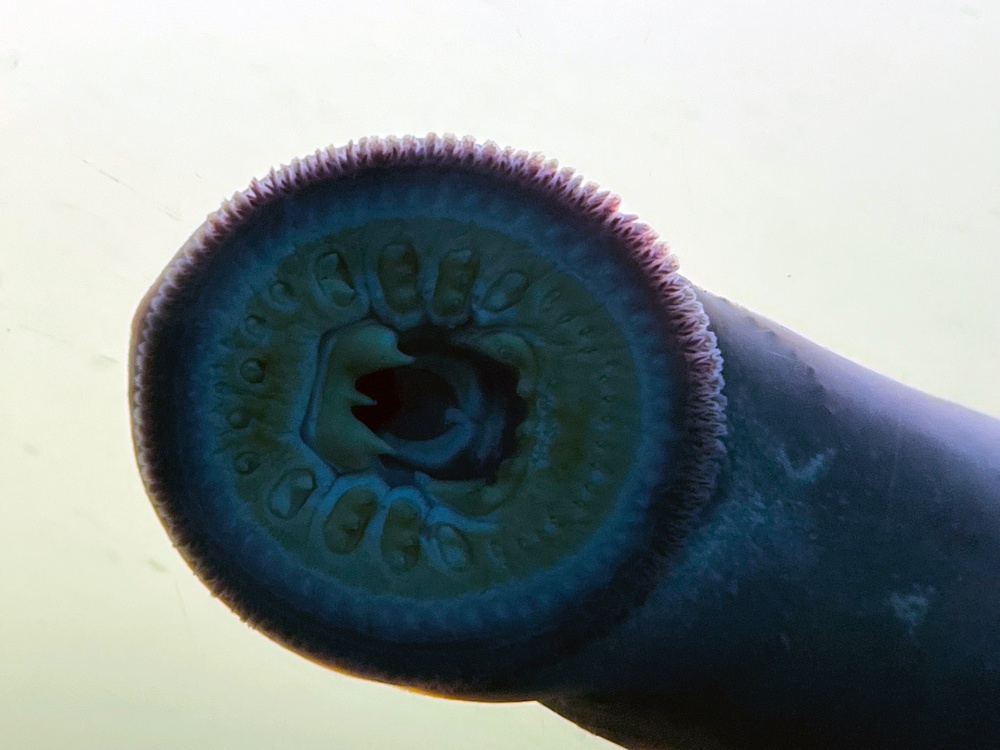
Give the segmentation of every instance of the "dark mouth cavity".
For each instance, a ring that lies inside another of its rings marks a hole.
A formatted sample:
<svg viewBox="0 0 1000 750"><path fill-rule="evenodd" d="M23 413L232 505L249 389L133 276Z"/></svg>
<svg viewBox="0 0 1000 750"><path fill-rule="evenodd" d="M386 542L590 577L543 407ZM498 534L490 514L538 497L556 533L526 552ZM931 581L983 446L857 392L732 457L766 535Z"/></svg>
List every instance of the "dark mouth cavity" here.
<svg viewBox="0 0 1000 750"><path fill-rule="evenodd" d="M395 455L380 456L385 468L410 474L420 472L435 480L490 480L516 449L516 429L527 413L527 405L516 393L518 374L514 368L472 349L452 344L448 331L429 326L401 335L399 350L415 359L411 364L379 370L362 376L356 382L356 389L376 402L371 405L354 406L351 411L357 419L394 449Z"/></svg>

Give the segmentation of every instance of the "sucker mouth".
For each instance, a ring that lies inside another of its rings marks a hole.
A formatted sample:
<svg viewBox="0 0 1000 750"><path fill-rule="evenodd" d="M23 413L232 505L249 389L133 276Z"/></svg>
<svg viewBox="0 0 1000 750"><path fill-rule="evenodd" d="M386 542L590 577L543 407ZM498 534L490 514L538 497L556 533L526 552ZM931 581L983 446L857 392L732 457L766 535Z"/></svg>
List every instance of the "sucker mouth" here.
<svg viewBox="0 0 1000 750"><path fill-rule="evenodd" d="M630 603L643 597L660 558L678 538L677 524L708 495L717 462L722 422L719 364L700 306L667 252L648 230L616 212L617 200L550 164L526 154L430 136L424 140L376 141L319 154L255 183L208 220L168 267L137 313L133 346L133 426L139 465L154 505L184 556L228 604L278 640L331 665L410 684L466 672L458 652L478 653L475 679L508 679L516 665L546 659L624 616Z"/></svg>
<svg viewBox="0 0 1000 750"><path fill-rule="evenodd" d="M384 471L398 475L421 473L430 479L454 481L493 480L501 464L513 455L516 447L516 430L525 418L527 406L517 393L518 372L514 368L471 349L450 344L451 331L431 327L411 332L399 342L399 350L414 359L410 364L380 370L360 376L354 385L356 389L375 403L352 407L353 416L392 449L379 457Z"/></svg>
<svg viewBox="0 0 1000 750"><path fill-rule="evenodd" d="M225 386L212 411L248 414L248 425L213 438L233 458L235 487L242 500L285 548L309 565L361 587L422 598L483 592L503 582L526 578L579 550L614 513L616 497L628 483L640 442L639 380L628 339L606 308L572 275L505 234L473 224L421 217L370 220L298 245L244 296L225 300L261 336L226 330L207 361ZM286 502L289 472L310 478L293 505Z"/></svg>

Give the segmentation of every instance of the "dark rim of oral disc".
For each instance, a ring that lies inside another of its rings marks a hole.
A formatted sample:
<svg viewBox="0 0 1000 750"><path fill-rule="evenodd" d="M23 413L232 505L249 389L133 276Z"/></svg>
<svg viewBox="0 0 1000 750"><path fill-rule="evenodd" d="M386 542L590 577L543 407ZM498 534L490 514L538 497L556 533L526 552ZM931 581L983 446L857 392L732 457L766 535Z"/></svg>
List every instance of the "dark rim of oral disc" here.
<svg viewBox="0 0 1000 750"><path fill-rule="evenodd" d="M618 199L542 157L461 138L369 139L320 152L256 180L213 214L180 250L143 301L134 321L131 384L133 433L139 469L157 513L184 558L214 592L251 625L310 658L355 674L467 697L516 695L531 687L530 671L556 662L627 615L645 596L683 538L686 521L712 491L724 430L721 361L704 312L672 256L647 227L617 210Z"/></svg>

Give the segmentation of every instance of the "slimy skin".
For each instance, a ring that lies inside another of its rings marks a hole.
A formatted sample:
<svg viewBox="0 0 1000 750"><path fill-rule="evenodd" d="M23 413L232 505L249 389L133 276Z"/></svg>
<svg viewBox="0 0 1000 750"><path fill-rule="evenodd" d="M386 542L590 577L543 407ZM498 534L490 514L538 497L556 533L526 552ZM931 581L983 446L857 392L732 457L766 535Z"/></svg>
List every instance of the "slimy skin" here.
<svg viewBox="0 0 1000 750"><path fill-rule="evenodd" d="M588 646L567 669L579 675L583 690L543 701L557 712L628 748L993 748L1000 739L1000 421L909 389L837 356L791 332L704 291L698 291L724 360L728 454L717 485L673 567L638 611L611 635Z"/></svg>
<svg viewBox="0 0 1000 750"><path fill-rule="evenodd" d="M589 730L630 748L997 747L1000 741L1000 422L894 384L689 283L651 230L617 211L617 199L539 157L472 141L430 137L363 141L296 161L233 197L191 237L144 299L134 320L131 405L138 466L155 509L181 554L211 590L252 626L308 658L335 669L448 697L478 700L537 700Z"/></svg>

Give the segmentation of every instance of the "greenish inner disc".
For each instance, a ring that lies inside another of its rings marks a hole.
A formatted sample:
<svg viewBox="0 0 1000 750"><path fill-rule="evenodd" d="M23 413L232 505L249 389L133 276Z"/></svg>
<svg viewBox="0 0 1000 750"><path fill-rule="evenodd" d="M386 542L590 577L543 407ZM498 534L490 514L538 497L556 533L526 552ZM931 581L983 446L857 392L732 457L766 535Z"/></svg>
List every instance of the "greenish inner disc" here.
<svg viewBox="0 0 1000 750"><path fill-rule="evenodd" d="M307 567L367 591L419 598L457 596L525 577L576 553L606 521L634 461L640 420L637 375L628 342L612 316L575 275L501 232L449 219L377 220L294 247L269 277L252 285L238 324L225 338L215 365L220 433L218 447L237 492L262 527Z"/></svg>

